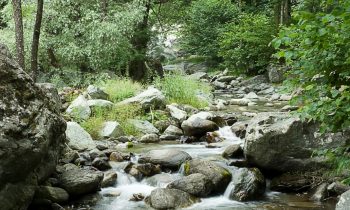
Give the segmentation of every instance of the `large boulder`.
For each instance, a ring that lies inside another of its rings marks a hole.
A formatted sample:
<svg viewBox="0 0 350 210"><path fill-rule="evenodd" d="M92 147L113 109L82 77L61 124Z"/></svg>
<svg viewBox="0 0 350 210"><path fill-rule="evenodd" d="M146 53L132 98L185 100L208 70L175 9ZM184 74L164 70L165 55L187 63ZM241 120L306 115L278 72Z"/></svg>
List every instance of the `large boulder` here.
<svg viewBox="0 0 350 210"><path fill-rule="evenodd" d="M59 186L66 190L71 196L77 196L95 192L100 189L100 188L104 175L102 172L89 170L88 169L72 168L72 169L64 171L59 177Z"/></svg>
<svg viewBox="0 0 350 210"><path fill-rule="evenodd" d="M204 136L207 132L211 132L219 129L218 125L214 122L208 119L214 118L212 114L208 112L201 112L191 116L181 124L181 128L183 129L185 135L190 136L195 136L199 137Z"/></svg>
<svg viewBox="0 0 350 210"><path fill-rule="evenodd" d="M152 208L157 209L175 209L182 208L190 206L198 201L199 200L191 196L190 194L180 190L176 189L172 189L164 188L166 189L158 188L154 190L153 190L149 196L145 199L146 203L150 205Z"/></svg>
<svg viewBox="0 0 350 210"><path fill-rule="evenodd" d="M349 137L341 133L321 135L319 134L317 125L309 123L304 123L298 118L294 117L287 113L261 113L252 119L248 126L245 139L244 152L249 164L254 165L262 169L269 171L288 172L318 169L326 164L326 160L320 157L311 157L313 151L328 148L334 148L344 145Z"/></svg>
<svg viewBox="0 0 350 210"><path fill-rule="evenodd" d="M91 110L87 100L83 95L79 95L75 100L74 99L67 109L66 112L68 114L73 118L79 120L85 120L89 118L91 114Z"/></svg>
<svg viewBox="0 0 350 210"><path fill-rule="evenodd" d="M183 131L179 128L173 125L169 125L171 126L168 126L164 132L160 137L160 140L174 140L181 139L179 138L183 135Z"/></svg>
<svg viewBox="0 0 350 210"><path fill-rule="evenodd" d="M132 119L127 121L132 124L135 128L135 129L141 133L146 134L158 134L159 132L160 131L156 128L155 128L153 124L146 120L138 120Z"/></svg>
<svg viewBox="0 0 350 210"><path fill-rule="evenodd" d="M160 108L164 107L166 103L166 99L162 92L159 90L151 86L148 89L141 93L131 98L129 98L123 101L118 103L119 105L136 104L140 104L143 108L147 110L152 107L155 108Z"/></svg>
<svg viewBox="0 0 350 210"><path fill-rule="evenodd" d="M104 123L102 128L99 134L101 138L114 138L119 137L124 135L124 133L123 129L119 123L115 121L108 121Z"/></svg>
<svg viewBox="0 0 350 210"><path fill-rule="evenodd" d="M42 182L54 171L65 141L65 133L66 125L57 108L58 101L47 92L51 92L43 89L35 84L28 74L24 72L12 58L8 50L5 46L0 44L0 151L0 197L1 209L7 210L18 209L26 209L33 197L37 183ZM54 94L57 96L57 90Z"/></svg>
<svg viewBox="0 0 350 210"><path fill-rule="evenodd" d="M336 210L349 210L350 204L350 190L348 191L347 191L341 195L339 200L337 204L336 205Z"/></svg>
<svg viewBox="0 0 350 210"><path fill-rule="evenodd" d="M267 70L269 81L272 83L279 83L283 82L284 78L284 71L283 67L278 66L274 66L272 65L268 67Z"/></svg>
<svg viewBox="0 0 350 210"><path fill-rule="evenodd" d="M138 161L140 163L151 163L156 165L158 164L165 168L176 169L178 169L181 165L183 163L187 160L188 160L192 159L190 155L187 153L183 151L174 149L163 149L159 150L152 150L148 152L145 154L141 155Z"/></svg>
<svg viewBox="0 0 350 210"><path fill-rule="evenodd" d="M96 147L95 143L91 137L90 134L85 131L78 123L74 122L67 122L67 127L66 134L68 142L68 146L73 149L81 151L84 150L90 150L95 148Z"/></svg>
<svg viewBox="0 0 350 210"><path fill-rule="evenodd" d="M212 181L214 185L213 192L217 192L219 193L224 192L228 184L230 183L231 179L231 175L230 171L214 162L206 160L194 159L185 162L184 169L185 175L195 174L196 173L200 173L206 176Z"/></svg>
<svg viewBox="0 0 350 210"><path fill-rule="evenodd" d="M214 186L212 182L208 177L204 175L199 173L195 173L188 176L183 177L172 182L167 186L167 188L176 189L178 189L198 197L205 197L209 195L213 189Z"/></svg>
<svg viewBox="0 0 350 210"><path fill-rule="evenodd" d="M62 188L47 186L39 186L36 190L35 195L33 200L35 201L48 200L52 202L53 203L64 203L68 201L69 197L69 195L66 190L62 189Z"/></svg>
<svg viewBox="0 0 350 210"><path fill-rule="evenodd" d="M94 109L98 109L109 108L113 107L114 104L110 101L101 99L91 99L93 100L88 100L87 103L90 108Z"/></svg>
<svg viewBox="0 0 350 210"><path fill-rule="evenodd" d="M229 193L229 198L234 200L241 201L253 200L263 195L265 191L266 185L265 179L263 175L259 170L260 169L254 168L249 169L247 168L242 168L234 171L232 177L232 181L230 184L231 188L229 187L231 190Z"/></svg>
<svg viewBox="0 0 350 210"><path fill-rule="evenodd" d="M87 89L87 93L89 97L89 98L94 99L100 99L107 100L108 96L108 94L98 87L97 87L93 85L89 85Z"/></svg>
<svg viewBox="0 0 350 210"><path fill-rule="evenodd" d="M172 105L167 105L166 107L169 112L170 112L171 117L175 119L176 120L181 123L185 120L186 120L187 116L187 113L184 111L176 107L176 105L170 104Z"/></svg>

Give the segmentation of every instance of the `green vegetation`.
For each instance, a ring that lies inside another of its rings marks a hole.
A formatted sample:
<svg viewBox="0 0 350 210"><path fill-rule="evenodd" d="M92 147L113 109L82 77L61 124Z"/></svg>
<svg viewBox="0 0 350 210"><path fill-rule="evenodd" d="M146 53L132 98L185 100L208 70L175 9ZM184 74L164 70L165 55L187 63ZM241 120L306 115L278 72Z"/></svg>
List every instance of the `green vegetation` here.
<svg viewBox="0 0 350 210"><path fill-rule="evenodd" d="M166 75L163 79L158 78L155 83L158 88L160 88L165 95L169 103L187 104L197 108L202 108L207 106L208 102L204 99L200 98L199 94L210 94L210 90L211 90L210 86L199 81L189 78L188 76L178 73L176 74L172 74Z"/></svg>
<svg viewBox="0 0 350 210"><path fill-rule="evenodd" d="M348 128L350 124L350 91L349 87L350 77L350 61L349 57L350 51L350 16L349 12L350 6L350 1L328 1L323 0L322 3L323 8L316 12L300 11L295 13L295 18L298 23L282 29L279 34L279 37L274 40L273 44L279 51L275 56L280 59L283 58L291 69L288 73L290 78L288 81L293 89L300 88L304 89L302 95L299 95L296 101L304 106L301 110L301 115L304 119L315 120L321 122L322 131L334 131Z"/></svg>
<svg viewBox="0 0 350 210"><path fill-rule="evenodd" d="M92 117L85 121L81 123L82 127L95 139L99 139L99 132L102 127L104 122L109 121L116 121L120 123L122 128L126 135L140 136L140 134L131 123L128 122L128 119L137 119L141 118L144 114L142 107L138 105L121 105L119 106L115 106L110 109L104 108L94 109Z"/></svg>
<svg viewBox="0 0 350 210"><path fill-rule="evenodd" d="M238 13L238 7L229 0L200 0L192 2L190 9L187 15L188 19L184 27L183 42L187 51L199 55L204 56L208 56L213 59L218 59L219 42L218 42L220 33L224 28L225 24L231 22L237 17Z"/></svg>
<svg viewBox="0 0 350 210"><path fill-rule="evenodd" d="M238 17L238 21L227 25L223 33L221 34L219 55L224 59L224 66L230 69L234 69L244 73L251 73L252 70L255 74L259 71L264 71L266 66L268 65L271 59L271 55L274 53L273 47L269 46L270 41L271 42L276 31L275 27L272 22L271 18L264 14L257 14L243 13Z"/></svg>
<svg viewBox="0 0 350 210"><path fill-rule="evenodd" d="M108 80L99 85L109 96L109 100L115 103L131 97L136 95L137 93L141 91L143 87L140 83L136 82L134 82L130 79L126 78L117 78L112 80Z"/></svg>

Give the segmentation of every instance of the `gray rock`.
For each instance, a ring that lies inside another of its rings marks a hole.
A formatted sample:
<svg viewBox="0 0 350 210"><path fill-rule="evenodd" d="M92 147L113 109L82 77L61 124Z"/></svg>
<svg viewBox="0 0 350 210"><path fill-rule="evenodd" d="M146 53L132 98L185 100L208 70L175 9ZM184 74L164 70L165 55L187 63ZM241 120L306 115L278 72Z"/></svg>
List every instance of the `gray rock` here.
<svg viewBox="0 0 350 210"><path fill-rule="evenodd" d="M210 161L197 159L193 159L193 160L186 161L184 167L185 175L195 174L196 173L200 173L206 176L212 181L214 185L213 192L224 192L227 186L231 180L231 173L225 168L221 166L216 163Z"/></svg>
<svg viewBox="0 0 350 210"><path fill-rule="evenodd" d="M62 105L61 99L58 93L57 89L54 84L48 83L36 83L35 85L41 88L49 98L50 99L52 104L55 104L56 111L60 112Z"/></svg>
<svg viewBox="0 0 350 210"><path fill-rule="evenodd" d="M327 188L328 183L327 185L327 183L323 183L319 185L316 189L316 190L312 196L311 199L316 201L320 202L326 199L328 195Z"/></svg>
<svg viewBox="0 0 350 210"><path fill-rule="evenodd" d="M74 169L63 172L59 177L59 185L69 193L70 195L75 196L82 195L95 192L100 189L101 183L103 179L103 173L101 172L83 169Z"/></svg>
<svg viewBox="0 0 350 210"><path fill-rule="evenodd" d="M237 77L233 76L221 76L217 78L216 81L220 82L229 83L235 79Z"/></svg>
<svg viewBox="0 0 350 210"><path fill-rule="evenodd" d="M279 100L284 101L290 101L292 98L292 96L286 94L282 94L279 99Z"/></svg>
<svg viewBox="0 0 350 210"><path fill-rule="evenodd" d="M103 91L103 90L98 87L91 85L89 85L87 89L87 93L90 98L93 99L100 99L107 100L108 96L108 94Z"/></svg>
<svg viewBox="0 0 350 210"><path fill-rule="evenodd" d="M196 72L188 76L190 78L195 80L208 79L209 77L207 73L203 72Z"/></svg>
<svg viewBox="0 0 350 210"><path fill-rule="evenodd" d="M95 99L91 100L88 100L87 103L90 108L109 108L113 107L114 104L111 102L106 100L100 99Z"/></svg>
<svg viewBox="0 0 350 210"><path fill-rule="evenodd" d="M140 140L140 142L145 143L156 143L160 141L159 136L156 134L147 134L143 136L142 136Z"/></svg>
<svg viewBox="0 0 350 210"><path fill-rule="evenodd" d="M212 182L208 177L204 175L199 173L195 173L181 178L174 181L170 183L167 187L168 188L181 190L195 196L200 197L204 197L208 196L211 192L213 190L214 186Z"/></svg>
<svg viewBox="0 0 350 210"><path fill-rule="evenodd" d="M83 95L79 95L75 100L74 99L67 109L66 112L68 114L73 118L79 120L85 120L89 118L91 114L91 110L89 105L88 102Z"/></svg>
<svg viewBox="0 0 350 210"><path fill-rule="evenodd" d="M34 200L41 200L45 199L50 201L53 203L64 203L68 201L69 199L69 195L66 190L62 189L62 188L46 186L40 186L35 190Z"/></svg>
<svg viewBox="0 0 350 210"><path fill-rule="evenodd" d="M327 191L332 195L338 196L347 191L350 190L350 186L344 184L339 182L335 182L331 183L331 184L327 186Z"/></svg>
<svg viewBox="0 0 350 210"><path fill-rule="evenodd" d="M222 156L226 158L238 158L243 156L243 149L239 146L241 145L233 144L235 145L231 145L225 148L224 152L223 152Z"/></svg>
<svg viewBox="0 0 350 210"><path fill-rule="evenodd" d="M284 78L283 72L283 68L276 66L269 66L267 69L268 77L270 82L273 83L279 83L283 82Z"/></svg>
<svg viewBox="0 0 350 210"><path fill-rule="evenodd" d="M102 158L98 157L94 159L92 163L92 166L98 169L99 170L104 171L109 169L112 168L108 161L107 160L109 159L105 158Z"/></svg>
<svg viewBox="0 0 350 210"><path fill-rule="evenodd" d="M243 87L245 86L252 85L258 85L264 83L268 83L268 80L266 76L264 75L259 75L255 76L246 80L242 81L240 85Z"/></svg>
<svg viewBox="0 0 350 210"><path fill-rule="evenodd" d="M149 196L145 199L145 202L153 208L158 209L175 209L182 208L190 206L198 201L199 200L195 198L190 195L190 194L180 190L176 189L172 189L164 188L166 189L158 188L154 190L153 190Z"/></svg>
<svg viewBox="0 0 350 210"><path fill-rule="evenodd" d="M298 110L298 108L300 107L296 106L287 105L283 107L282 106L281 111L286 112Z"/></svg>
<svg viewBox="0 0 350 210"><path fill-rule="evenodd" d="M138 161L140 163L151 163L156 165L158 164L165 168L176 169L178 169L181 165L183 163L187 160L188 160L192 159L190 155L187 153L183 151L174 149L163 149L159 150L152 150L148 152L145 154L141 155Z"/></svg>
<svg viewBox="0 0 350 210"><path fill-rule="evenodd" d="M153 124L145 120L146 121L140 120L128 120L140 133L147 134L158 134L159 132L160 131L156 128L155 128Z"/></svg>
<svg viewBox="0 0 350 210"><path fill-rule="evenodd" d="M238 137L243 138L245 138L246 132L247 127L249 123L249 121L240 121L242 122L237 122L231 126L231 129L234 134Z"/></svg>
<svg viewBox="0 0 350 210"><path fill-rule="evenodd" d="M55 170L56 165L65 142L65 135L66 123L57 110L57 102L47 90L37 86L28 74L22 70L16 62L12 59L7 47L0 44L0 146L0 199L1 209L27 209L28 206L32 199L38 182L42 182L48 178Z"/></svg>
<svg viewBox="0 0 350 210"><path fill-rule="evenodd" d="M177 120L177 121L181 123L185 120L186 120L187 116L187 113L184 111L179 109L174 105L167 105L166 107L167 109L170 113L171 117L172 117Z"/></svg>
<svg viewBox="0 0 350 210"><path fill-rule="evenodd" d="M251 92L249 93L243 97L246 99L258 99L259 98L255 92Z"/></svg>
<svg viewBox="0 0 350 210"><path fill-rule="evenodd" d="M140 104L143 108L147 110L152 107L155 108L161 108L165 107L166 102L166 98L165 97L161 91L153 87L149 87L148 89L141 93L131 98L125 100L117 104L120 104L118 105L136 104Z"/></svg>
<svg viewBox="0 0 350 210"><path fill-rule="evenodd" d="M217 89L226 89L227 85L225 83L217 81L215 81L211 84Z"/></svg>
<svg viewBox="0 0 350 210"><path fill-rule="evenodd" d="M336 210L349 210L350 204L350 190L347 191L341 195L339 200L336 205Z"/></svg>
<svg viewBox="0 0 350 210"><path fill-rule="evenodd" d="M213 118L212 114L208 112L201 112L196 114L195 114L190 117L181 124L181 128L183 129L185 135L190 136L196 136L200 137L205 135L207 132L211 132L219 129L218 125L214 122L207 119Z"/></svg>
<svg viewBox="0 0 350 210"><path fill-rule="evenodd" d="M192 74L196 72L208 72L208 66L206 62L194 63L189 62L185 62L184 65L184 69L187 74Z"/></svg>
<svg viewBox="0 0 350 210"><path fill-rule="evenodd" d="M90 150L95 148L95 143L91 137L78 123L74 122L67 122L67 127L66 134L68 142L68 146L72 148L73 149L81 151L86 149Z"/></svg>
<svg viewBox="0 0 350 210"><path fill-rule="evenodd" d="M318 126L311 123L304 123L299 119L287 113L282 112L280 113L261 113L251 120L247 128L247 132L245 138L244 153L248 162L251 164L263 169L282 172L290 172L316 169L323 167L327 164L325 159L320 157L311 157L313 151L328 148L334 148L344 145L348 138L347 135L340 133L321 135L318 131Z"/></svg>
<svg viewBox="0 0 350 210"><path fill-rule="evenodd" d="M117 182L118 175L117 174L115 171L108 171L104 173L104 177L101 184L101 187L105 188L106 187L114 186Z"/></svg>
<svg viewBox="0 0 350 210"><path fill-rule="evenodd" d="M282 96L280 94L276 93L272 95L269 100L272 101L280 100L278 99Z"/></svg>
<svg viewBox="0 0 350 210"><path fill-rule="evenodd" d="M108 121L103 124L103 128L101 129L100 134L99 132L100 137L105 138L114 138L119 137L124 135L124 132L121 126L118 122L114 121Z"/></svg>
<svg viewBox="0 0 350 210"><path fill-rule="evenodd" d="M229 187L227 187L232 189L229 193L229 197L234 200L241 201L254 200L259 197L263 195L265 191L266 185L265 179L263 175L259 170L260 169L254 168L249 169L247 168L242 168L234 171L232 177L232 182L231 182Z"/></svg>
<svg viewBox="0 0 350 210"><path fill-rule="evenodd" d="M176 140L180 138L183 134L183 131L179 128L173 125L171 125L164 131L163 135L160 136L160 140Z"/></svg>

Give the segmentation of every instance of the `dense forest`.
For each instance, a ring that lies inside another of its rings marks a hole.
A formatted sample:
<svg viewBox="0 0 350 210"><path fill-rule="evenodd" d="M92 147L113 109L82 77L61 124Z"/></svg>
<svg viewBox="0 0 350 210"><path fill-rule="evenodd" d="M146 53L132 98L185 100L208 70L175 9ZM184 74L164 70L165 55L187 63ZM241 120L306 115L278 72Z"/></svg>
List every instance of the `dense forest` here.
<svg viewBox="0 0 350 210"><path fill-rule="evenodd" d="M197 112L230 110L225 112L225 122L229 121L227 115L238 110L243 117L230 124L235 135L244 140L244 157L250 166L257 166L266 177L279 177L294 170L294 163L299 170L301 165L286 158L287 169L273 161L269 165L259 162L258 147L249 146L249 126L268 126L280 120L288 124L289 120L296 117L309 127L316 126L319 136L327 136L320 147L316 147L306 139L306 144L298 142L297 148L305 152L300 156L323 158L327 159L327 178L322 177L320 182L314 180L303 184L314 187L335 175L342 184L343 189L348 189L350 181L349 169L350 153L348 139L329 146L327 141L337 135L348 137L350 119L350 0L344 0L53 0L0 0L0 44L6 45L21 69L25 71L34 83L52 83L64 96L62 112L65 121L77 121L94 140L102 138L100 131L107 121L119 121L123 134L138 137L142 136L130 119L151 121L162 132L168 131L167 127L160 129L168 119L176 120L171 134L159 136L166 139L174 136L183 143L206 140L209 144L215 142L219 135L210 133L222 126L211 113L206 115L200 132L189 130L187 123ZM279 131L271 134L270 139L279 139L281 135L290 135L291 141L295 140L299 128L302 138L313 135L303 127L294 126L293 122L287 130L282 126ZM282 107L282 111L288 111L288 120L284 121L278 113L258 122L253 119L262 112L277 112ZM294 146L286 146L287 150L274 155L287 154L297 159L290 152ZM183 166L185 175L192 174L186 168L196 164L191 162ZM234 196L229 194L239 201L255 199ZM95 98L89 93L95 88L99 96ZM142 98L139 105L128 105L138 100L138 96ZM266 82L264 78L274 76L278 79ZM264 127L256 133L272 132ZM81 103L91 103L82 110ZM103 101L88 102L92 99L103 99ZM118 142L138 142L133 139L122 141ZM147 201L153 207L158 206L151 201ZM79 102L79 111L73 110ZM242 106L257 107L251 110ZM128 173L134 169L130 164ZM135 200L139 199L138 195L133 194ZM145 88L147 93L139 95ZM147 136L145 142L154 137ZM242 137L241 126L245 129ZM225 94L231 96L223 100ZM259 186L261 178L256 178ZM162 99L164 92L166 103ZM246 118L252 118L249 124ZM321 176L312 174L312 178ZM126 144L127 149L133 145ZM306 153L302 147L309 149ZM253 110L253 114L246 113Z"/></svg>

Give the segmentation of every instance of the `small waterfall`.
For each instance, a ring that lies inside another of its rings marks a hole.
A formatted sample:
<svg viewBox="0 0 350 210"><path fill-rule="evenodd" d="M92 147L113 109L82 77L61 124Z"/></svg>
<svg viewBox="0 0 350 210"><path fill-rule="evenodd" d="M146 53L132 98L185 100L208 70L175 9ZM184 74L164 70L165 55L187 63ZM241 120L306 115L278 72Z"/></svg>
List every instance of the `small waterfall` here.
<svg viewBox="0 0 350 210"><path fill-rule="evenodd" d="M231 143L243 144L243 140L236 136L232 131L230 126L224 126L226 127L222 127L217 131L219 134L219 136L225 140L230 142Z"/></svg>
<svg viewBox="0 0 350 210"><path fill-rule="evenodd" d="M224 197L229 199L231 191L232 191L235 186L233 182L230 182L226 189L224 193Z"/></svg>

